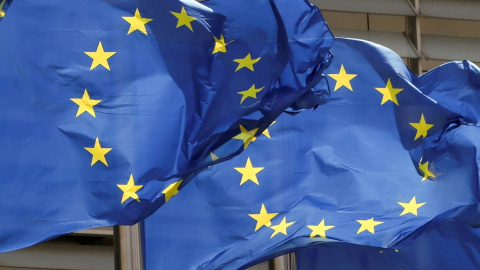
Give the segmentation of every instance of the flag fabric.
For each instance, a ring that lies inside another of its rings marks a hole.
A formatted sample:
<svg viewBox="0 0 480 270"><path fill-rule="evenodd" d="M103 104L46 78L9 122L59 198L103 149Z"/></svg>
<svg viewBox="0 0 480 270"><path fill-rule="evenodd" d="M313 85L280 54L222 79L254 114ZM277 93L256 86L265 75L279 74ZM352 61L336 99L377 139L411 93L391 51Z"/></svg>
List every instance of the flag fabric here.
<svg viewBox="0 0 480 270"><path fill-rule="evenodd" d="M134 0L16 1L2 1L2 20L0 24L0 111L0 215L2 222L0 233L0 251L18 249L58 235L91 227L134 223L144 218L164 203L165 191L182 188L172 180L212 164L211 153L215 152L219 159L226 159L240 152L286 108L314 87L326 66L333 38L319 10L304 0L249 0L238 2L224 1Z"/></svg>
<svg viewBox="0 0 480 270"><path fill-rule="evenodd" d="M325 70L326 78L318 88L332 89L330 100L313 111L305 111L294 115L284 114L239 156L199 173L192 183L174 197L144 222L145 261L147 269L242 269L264 260L307 246L332 242L351 243L384 248L400 248L407 245L445 220L451 220L472 228L480 225L478 198L478 152L480 133L478 126L480 78L480 70L469 61L448 63L420 77L412 74L399 56L389 49L370 42L348 39L337 39L331 50L334 56L332 64Z"/></svg>
<svg viewBox="0 0 480 270"><path fill-rule="evenodd" d="M338 242L321 244L301 249L296 252L296 265L298 270L325 269L347 270L388 269L401 269L405 270L414 269L430 270L449 269L480 269L480 229L470 227L458 221L452 220L441 221L433 230L426 232L410 244L401 249L386 249Z"/></svg>

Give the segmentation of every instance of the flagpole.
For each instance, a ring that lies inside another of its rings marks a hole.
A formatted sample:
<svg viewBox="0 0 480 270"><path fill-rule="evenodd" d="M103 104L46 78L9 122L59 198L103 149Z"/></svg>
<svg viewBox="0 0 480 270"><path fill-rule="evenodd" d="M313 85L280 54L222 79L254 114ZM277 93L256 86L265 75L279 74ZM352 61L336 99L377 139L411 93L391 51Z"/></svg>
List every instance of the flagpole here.
<svg viewBox="0 0 480 270"><path fill-rule="evenodd" d="M114 226L114 236L115 258L115 270L143 270L143 264L141 242L141 232L139 223L131 226Z"/></svg>
<svg viewBox="0 0 480 270"><path fill-rule="evenodd" d="M269 266L269 270L296 270L296 258L295 253L291 253L277 257L270 261Z"/></svg>

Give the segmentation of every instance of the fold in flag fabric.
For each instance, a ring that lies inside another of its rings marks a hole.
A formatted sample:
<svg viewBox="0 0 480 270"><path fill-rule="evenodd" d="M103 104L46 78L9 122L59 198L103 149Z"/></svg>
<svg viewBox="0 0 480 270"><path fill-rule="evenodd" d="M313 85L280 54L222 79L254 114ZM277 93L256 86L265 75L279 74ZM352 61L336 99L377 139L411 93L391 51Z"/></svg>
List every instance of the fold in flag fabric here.
<svg viewBox="0 0 480 270"><path fill-rule="evenodd" d="M480 70L469 61L448 63L419 77L409 71L400 57L389 49L366 41L337 38L331 50L335 58L325 72L331 91L330 100L313 111L306 111L293 115L283 114L240 155L228 161L213 166L197 175L193 182L144 222L145 258L147 269L241 269L270 258L307 246L329 242L352 243L384 248L400 248L412 242L426 232L433 230L442 221L451 220L468 227L480 226L478 198L478 152L480 133L478 126L480 78Z"/></svg>
<svg viewBox="0 0 480 270"><path fill-rule="evenodd" d="M441 222L431 231L426 232L410 244L401 249L387 249L343 243L327 243L301 249L296 252L296 264L298 270L325 269L352 270L381 269L422 269L427 270L450 269L480 269L480 229L467 226L459 221L451 220L446 220Z"/></svg>
<svg viewBox="0 0 480 270"><path fill-rule="evenodd" d="M218 159L226 159L240 152L264 130L284 110L317 84L327 63L329 49L333 42L333 38L319 10L304 0L278 0L212 1L146 0L10 1L2 1L2 19L0 26L0 111L0 215L2 222L0 233L0 251L16 249L62 234L91 227L134 223L146 217L165 202L164 190L172 185L172 180L210 165L213 151Z"/></svg>

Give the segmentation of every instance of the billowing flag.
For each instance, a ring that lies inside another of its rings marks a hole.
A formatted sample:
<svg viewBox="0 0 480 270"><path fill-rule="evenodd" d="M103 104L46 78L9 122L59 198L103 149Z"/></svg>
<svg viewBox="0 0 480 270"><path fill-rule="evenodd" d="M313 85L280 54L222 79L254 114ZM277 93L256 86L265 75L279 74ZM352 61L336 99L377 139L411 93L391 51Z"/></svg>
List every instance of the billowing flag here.
<svg viewBox="0 0 480 270"><path fill-rule="evenodd" d="M332 242L360 244L375 247L401 249L448 219L454 225L472 228L480 226L479 199L478 150L480 146L479 111L480 69L468 61L448 63L422 76L412 74L399 56L387 48L365 41L338 38L332 48L334 59L330 67L325 70L327 82L317 88L331 89L330 101L313 111L306 111L293 115L283 114L240 155L228 161L213 166L197 175L193 182L170 200L144 223L145 259L148 269L241 269L272 257L312 245Z"/></svg>
<svg viewBox="0 0 480 270"><path fill-rule="evenodd" d="M328 59L327 54L333 38L318 9L303 0L274 0L216 1L142 0L1 1L0 44L0 210L0 251L16 249L62 234L91 227L134 223L146 217L165 202L164 191L174 179L212 164L212 152L220 159L226 159L243 150L284 110L317 84Z"/></svg>

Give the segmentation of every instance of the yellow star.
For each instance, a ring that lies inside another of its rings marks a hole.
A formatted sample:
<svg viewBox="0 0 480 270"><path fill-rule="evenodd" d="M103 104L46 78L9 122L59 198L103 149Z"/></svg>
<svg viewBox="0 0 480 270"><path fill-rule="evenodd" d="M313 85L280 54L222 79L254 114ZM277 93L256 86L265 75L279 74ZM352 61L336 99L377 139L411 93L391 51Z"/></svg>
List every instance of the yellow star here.
<svg viewBox="0 0 480 270"><path fill-rule="evenodd" d="M178 20L176 28L178 28L184 25L190 29L193 33L193 27L192 29L191 22L197 19L193 17L188 15L183 5L180 13L174 12L171 11L171 12Z"/></svg>
<svg viewBox="0 0 480 270"><path fill-rule="evenodd" d="M133 175L130 175L130 177L126 185L121 185L117 184L118 188L120 188L123 192L122 200L121 203L125 202L128 198L132 198L140 202L140 200L137 194L135 193L143 187L143 185L135 185Z"/></svg>
<svg viewBox="0 0 480 270"><path fill-rule="evenodd" d="M210 154L212 161L215 161L219 159L218 155L217 157L212 151Z"/></svg>
<svg viewBox="0 0 480 270"><path fill-rule="evenodd" d="M245 167L235 167L233 168L242 174L240 185L243 185L246 181L250 180L258 185L259 185L258 178L257 180L256 174L264 169L264 167L253 167L249 157L248 156L247 161Z"/></svg>
<svg viewBox="0 0 480 270"><path fill-rule="evenodd" d="M356 74L347 74L345 69L343 65L341 65L340 70L338 74L328 74L328 76L329 76L336 80L334 91L336 91L343 86L344 86L351 91L353 91L350 81L358 75Z"/></svg>
<svg viewBox="0 0 480 270"><path fill-rule="evenodd" d="M357 220L361 225L361 226L357 232L357 234L358 234L366 230L367 230L373 234L374 234L374 227L380 224L382 224L385 222L374 221L373 216L371 219L365 220Z"/></svg>
<svg viewBox="0 0 480 270"><path fill-rule="evenodd" d="M92 70L98 66L101 65L107 69L108 70L110 70L108 59L115 54L117 53L115 52L105 52L103 48L103 46L101 42L100 41L95 52L83 52L93 59L90 69L91 70Z"/></svg>
<svg viewBox="0 0 480 270"><path fill-rule="evenodd" d="M225 40L222 33L219 39L217 39L214 35L215 44L214 51L213 49L212 55L218 52L227 52L226 47L229 43L233 42L233 40L227 43L225 43Z"/></svg>
<svg viewBox="0 0 480 270"><path fill-rule="evenodd" d="M436 177L433 173L429 171L428 166L429 168L429 161L426 162L422 164L421 161L422 163L423 158L421 158L419 162L419 170L423 172L423 176L422 181L423 181L429 178L429 177L434 178Z"/></svg>
<svg viewBox="0 0 480 270"><path fill-rule="evenodd" d="M240 126L239 124L241 133L233 137L233 139L235 139L242 140L244 144L244 149L246 149L250 143L256 140L256 139L255 135L258 129L258 128L248 131L241 125Z"/></svg>
<svg viewBox="0 0 480 270"><path fill-rule="evenodd" d="M254 71L253 64L257 63L261 58L252 59L250 53L244 58L242 59L237 59L233 60L233 61L238 63L239 64L235 72L239 70L244 67L245 67L251 70L252 71Z"/></svg>
<svg viewBox="0 0 480 270"><path fill-rule="evenodd" d="M146 18L142 18L138 8L137 8L133 17L121 17L125 20L129 23L130 23L130 27L128 31L127 35L137 30L138 30L145 34L146 35L148 35L146 29L145 25L149 22L153 20L152 19Z"/></svg>
<svg viewBox="0 0 480 270"><path fill-rule="evenodd" d="M108 164L106 160L105 155L113 149L111 148L102 148L99 141L98 137L97 137L93 148L85 147L84 148L89 152L92 154L92 159L91 166L93 166L97 161L101 161L103 163L107 166L108 166Z"/></svg>
<svg viewBox="0 0 480 270"><path fill-rule="evenodd" d="M263 90L264 87L262 87L258 89L255 88L255 84L253 84L248 90L237 92L238 94L242 95L242 97L240 103L241 104L247 97L251 97L252 98L257 99L257 98L256 94L262 90Z"/></svg>
<svg viewBox="0 0 480 270"><path fill-rule="evenodd" d="M427 124L424 117L423 113L422 112L421 117L419 123L408 123L412 126L417 130L416 133L414 140L416 140L420 137L426 138L425 137L427 136L428 130L434 126L433 124Z"/></svg>
<svg viewBox="0 0 480 270"><path fill-rule="evenodd" d="M282 221L278 225L274 225L270 227L270 228L274 230L274 231L271 236L272 239L276 234L281 233L285 235L287 235L287 228L296 222L291 222L287 223L286 221L286 217L284 217Z"/></svg>
<svg viewBox="0 0 480 270"><path fill-rule="evenodd" d="M308 225L306 226L312 230L312 231L310 235L310 238L312 238L318 235L323 238L326 238L326 231L335 227L336 226L326 226L324 223L324 219L322 219L322 221L317 225Z"/></svg>
<svg viewBox="0 0 480 270"><path fill-rule="evenodd" d="M271 219L275 217L279 213L268 213L264 205L263 203L259 214L250 214L248 215L257 221L255 231L256 231L263 226L265 226L269 227L271 224Z"/></svg>
<svg viewBox="0 0 480 270"><path fill-rule="evenodd" d="M175 195L179 192L178 188L179 186L183 181L181 178L180 180L173 183L172 183L163 190L162 193L165 194L165 202L166 202L172 198Z"/></svg>
<svg viewBox="0 0 480 270"><path fill-rule="evenodd" d="M83 112L87 112L90 114L94 117L96 117L95 114L93 107L94 106L101 102L101 100L96 100L90 99L87 89L85 89L83 96L81 99L77 98L71 98L71 100L79 106L76 116L77 117L83 113Z"/></svg>
<svg viewBox="0 0 480 270"><path fill-rule="evenodd" d="M0 18L3 18L6 14L4 10L3 11L3 7L4 5L6 0L3 0L0 4Z"/></svg>
<svg viewBox="0 0 480 270"><path fill-rule="evenodd" d="M271 139L271 138L268 128L266 129L261 133L264 135L268 138ZM273 121L270 125L269 127L276 123L276 121Z"/></svg>
<svg viewBox="0 0 480 270"><path fill-rule="evenodd" d="M378 91L383 94L381 105L385 104L389 100L393 102L394 104L399 105L397 100L396 95L402 91L404 90L401 88L393 88L393 87L389 78L385 87L386 88L374 88Z"/></svg>
<svg viewBox="0 0 480 270"><path fill-rule="evenodd" d="M404 215L408 213L411 213L417 216L417 209L426 204L427 203L416 203L416 199L415 196L414 196L409 203L406 203L398 202L404 209L400 216Z"/></svg>

